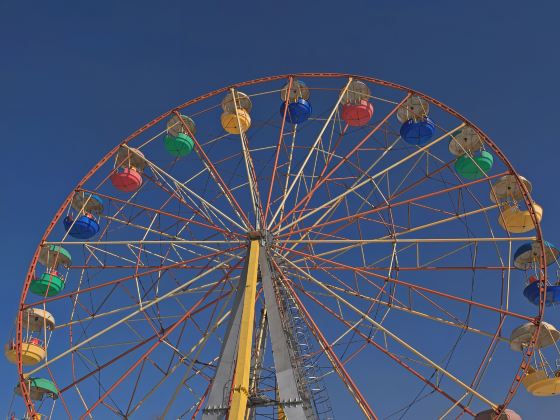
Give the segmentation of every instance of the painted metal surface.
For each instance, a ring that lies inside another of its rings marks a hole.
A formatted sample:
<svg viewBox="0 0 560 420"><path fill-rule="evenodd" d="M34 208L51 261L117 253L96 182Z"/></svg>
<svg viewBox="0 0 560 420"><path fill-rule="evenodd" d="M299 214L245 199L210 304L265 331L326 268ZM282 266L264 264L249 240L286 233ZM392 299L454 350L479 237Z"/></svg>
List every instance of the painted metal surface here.
<svg viewBox="0 0 560 420"><path fill-rule="evenodd" d="M191 153L194 147L194 142L187 134L183 133L179 133L175 136L167 135L164 139L164 144L166 149L172 156L177 157L181 157L186 156Z"/></svg>
<svg viewBox="0 0 560 420"><path fill-rule="evenodd" d="M242 303L245 297L248 266L248 260L247 258L235 292L236 294L232 305L230 321L223 339L218 365L207 396L205 400L205 406L202 417L205 419L224 419L227 415L229 409L232 381L235 371L235 365L243 308Z"/></svg>
<svg viewBox="0 0 560 420"><path fill-rule="evenodd" d="M458 174L462 177L469 180L473 180L481 178L487 175L493 166L493 158L492 154L483 150L474 154L464 154L457 159L454 166Z"/></svg>
<svg viewBox="0 0 560 420"><path fill-rule="evenodd" d="M237 115L235 112L231 113L225 112L221 115L221 122L223 129L227 132L231 134L239 134L248 131L251 125L251 119L249 113L243 109L239 109Z"/></svg>
<svg viewBox="0 0 560 420"><path fill-rule="evenodd" d="M287 332L283 326L281 315L278 305L275 289L272 277L272 272L266 248L261 245L259 259L263 290L268 318L271 343L278 386L279 401L284 412L288 419L292 420L304 420L311 417L310 402L303 399L298 388L298 380L288 345L289 339L286 334Z"/></svg>
<svg viewBox="0 0 560 420"><path fill-rule="evenodd" d="M283 102L280 107L279 111L281 116L285 116L286 121L292 124L301 124L308 120L312 113L312 107L310 103L304 99L300 98L293 102Z"/></svg>
<svg viewBox="0 0 560 420"><path fill-rule="evenodd" d="M539 223L534 212L527 187L521 187L522 200L524 200L528 206L530 215L533 219L537 232L537 237L542 246L542 240ZM25 298L30 283L32 279L32 271L37 261L38 250L33 258L23 290L21 308L25 306ZM123 142L124 144L136 135L155 124L167 116L174 111L169 112L160 117L143 127ZM47 229L44 236L43 241L45 240L48 234L53 228L56 222L62 214L62 210L68 203L69 199L67 199ZM78 186L78 188L93 174L98 167L115 153L116 147L91 171L90 171ZM303 77L341 77L344 75L328 73L314 73L310 74L300 75ZM239 86L252 84L272 80L277 80L285 76L278 76L270 78L265 78L237 85ZM403 89L405 88L390 83L368 78L363 78L372 82L387 86ZM205 98L215 95L224 91L224 88L198 98L185 104L194 103ZM21 345L21 336L22 312L20 311L18 318L18 345ZM505 403L509 401L519 383L518 375L513 383L510 394ZM506 164L512 172L518 183L520 183L519 177L513 170L504 156L500 154L500 157ZM539 305L539 314L537 318L537 330L534 337L538 334L539 319L542 315L544 310L544 304ZM528 366L522 362L519 372L524 372ZM531 357L531 342L525 356L526 357ZM494 149L498 149L487 139L485 135L485 141ZM29 402L28 407L29 412L33 415L33 406ZM26 397L26 386L22 386L21 391ZM430 99L431 102L438 104L444 109L446 109L444 105ZM542 288L540 293L544 296L546 292L546 288ZM17 367L22 376L21 364ZM459 115L452 110L447 109L452 114ZM544 264L540 264L541 270ZM424 94L423 97L427 98Z"/></svg>
<svg viewBox="0 0 560 420"><path fill-rule="evenodd" d="M258 271L260 245L258 240L252 240L250 244L247 267L247 277L243 299L242 306L243 307L239 335L235 373L232 388L232 397L231 406L229 412L229 418L234 419L244 419L246 414L249 391L249 385L251 361L252 340L255 314L255 301Z"/></svg>

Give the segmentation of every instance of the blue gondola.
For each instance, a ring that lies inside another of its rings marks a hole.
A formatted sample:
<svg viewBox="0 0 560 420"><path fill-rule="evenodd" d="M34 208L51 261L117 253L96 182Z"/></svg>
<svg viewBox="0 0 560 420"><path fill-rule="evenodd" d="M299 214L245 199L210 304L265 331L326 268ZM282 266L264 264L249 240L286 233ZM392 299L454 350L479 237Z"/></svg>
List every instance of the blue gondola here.
<svg viewBox="0 0 560 420"><path fill-rule="evenodd" d="M290 102L286 114L286 121L292 124L300 124L306 121L310 116L312 112L312 108L310 103L304 99L300 98L294 102ZM282 102L280 109L280 114L283 118L285 112L286 102Z"/></svg>
<svg viewBox="0 0 560 420"><path fill-rule="evenodd" d="M432 137L435 131L435 125L433 121L428 117L424 117L423 119L416 121L412 119L408 120L401 126L400 133L401 137L408 143L416 145L421 146L427 143Z"/></svg>
<svg viewBox="0 0 560 420"><path fill-rule="evenodd" d="M86 215L82 215L75 220L70 216L65 217L63 222L65 229L68 233L71 236L78 239L87 239L91 238L96 235L99 231L100 227L98 222L91 216Z"/></svg>
<svg viewBox="0 0 560 420"><path fill-rule="evenodd" d="M540 302L539 283L538 281L535 281L526 286L523 292L524 296L532 303L538 306ZM551 306L555 305L560 304L560 285L549 285L547 288L545 306Z"/></svg>

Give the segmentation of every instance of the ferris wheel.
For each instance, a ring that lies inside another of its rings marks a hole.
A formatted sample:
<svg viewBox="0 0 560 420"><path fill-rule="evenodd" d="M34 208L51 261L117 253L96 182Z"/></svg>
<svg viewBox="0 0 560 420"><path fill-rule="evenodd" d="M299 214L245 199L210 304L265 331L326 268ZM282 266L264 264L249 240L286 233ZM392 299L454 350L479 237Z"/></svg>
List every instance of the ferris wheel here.
<svg viewBox="0 0 560 420"><path fill-rule="evenodd" d="M237 419L430 418L520 419L509 406L520 385L535 396L550 396L560 392L558 330L543 320L545 307L560 303L560 285L555 283L559 249L544 240L539 224L544 211L532 198L532 183L517 173L500 149L477 126L443 103L406 87L369 77L329 73L305 73L268 77L225 87L191 100L152 120L114 147L69 194L47 228L32 259L24 284L16 323L4 353L19 368L9 415L28 418L170 418Z"/></svg>

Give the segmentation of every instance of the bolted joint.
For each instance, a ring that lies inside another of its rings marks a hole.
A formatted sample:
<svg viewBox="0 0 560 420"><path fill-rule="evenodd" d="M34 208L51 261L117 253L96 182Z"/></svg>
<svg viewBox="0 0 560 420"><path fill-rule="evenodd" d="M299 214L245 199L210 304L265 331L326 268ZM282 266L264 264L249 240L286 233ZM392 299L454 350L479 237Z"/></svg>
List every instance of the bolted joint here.
<svg viewBox="0 0 560 420"><path fill-rule="evenodd" d="M245 394L248 398L249 397L249 393L247 389L246 388L242 386L237 386L239 387L235 387L234 390L235 391Z"/></svg>
<svg viewBox="0 0 560 420"><path fill-rule="evenodd" d="M230 407L216 406L209 406L203 409L203 413L218 414L218 413L227 412L227 411L229 408Z"/></svg>
<svg viewBox="0 0 560 420"><path fill-rule="evenodd" d="M290 399L284 400L279 401L278 403L282 406L296 406L304 403L303 402L301 399L291 398Z"/></svg>

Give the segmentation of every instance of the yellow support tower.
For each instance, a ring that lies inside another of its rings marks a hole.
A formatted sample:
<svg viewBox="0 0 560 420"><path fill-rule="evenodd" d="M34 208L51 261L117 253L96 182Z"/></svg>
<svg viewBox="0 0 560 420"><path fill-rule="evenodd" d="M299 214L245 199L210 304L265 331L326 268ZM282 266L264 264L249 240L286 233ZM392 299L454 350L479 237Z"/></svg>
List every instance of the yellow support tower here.
<svg viewBox="0 0 560 420"><path fill-rule="evenodd" d="M249 385L251 359L252 339L255 313L255 302L257 281L259 254L259 240L251 240L247 273L239 338L231 404L228 418L231 420L244 420L246 415Z"/></svg>

